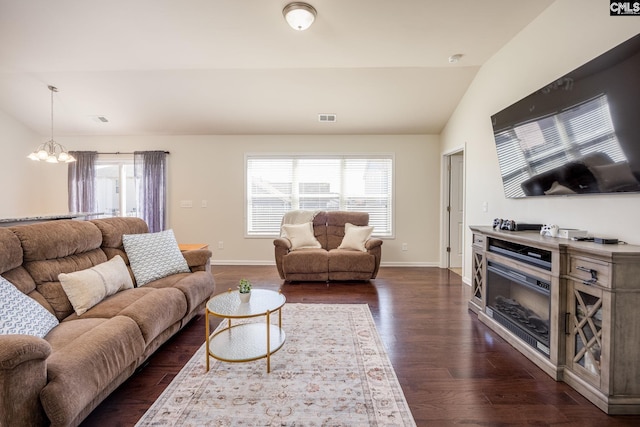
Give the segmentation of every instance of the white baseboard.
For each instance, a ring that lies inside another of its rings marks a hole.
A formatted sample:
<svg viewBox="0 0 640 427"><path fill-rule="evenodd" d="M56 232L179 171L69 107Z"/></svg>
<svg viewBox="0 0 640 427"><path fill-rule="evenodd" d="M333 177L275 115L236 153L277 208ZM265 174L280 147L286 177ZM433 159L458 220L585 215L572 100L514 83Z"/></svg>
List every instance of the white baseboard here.
<svg viewBox="0 0 640 427"><path fill-rule="evenodd" d="M212 260L210 265L222 265L255 266L275 266L275 261L272 260L268 261L244 260Z"/></svg>
<svg viewBox="0 0 640 427"><path fill-rule="evenodd" d="M210 265L235 265L244 266L242 265L251 266L275 266L275 261L269 260L258 261L254 260L212 260ZM382 262L380 267L439 267L439 263L435 262Z"/></svg>
<svg viewBox="0 0 640 427"><path fill-rule="evenodd" d="M467 285L470 286L471 286L471 280L468 278L463 276L462 278L462 282Z"/></svg>
<svg viewBox="0 0 640 427"><path fill-rule="evenodd" d="M383 267L439 267L439 262L397 262L391 261L389 262L381 262L380 266Z"/></svg>

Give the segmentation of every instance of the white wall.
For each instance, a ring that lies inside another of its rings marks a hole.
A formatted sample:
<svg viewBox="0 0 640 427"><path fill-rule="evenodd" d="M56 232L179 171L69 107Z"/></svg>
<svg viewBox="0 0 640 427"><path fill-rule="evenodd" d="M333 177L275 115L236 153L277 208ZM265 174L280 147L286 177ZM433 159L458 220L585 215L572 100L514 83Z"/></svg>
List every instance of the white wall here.
<svg viewBox="0 0 640 427"><path fill-rule="evenodd" d="M33 162L25 157L46 140L0 110L0 146L2 153L0 160L0 183L2 183L2 193L0 197L0 218L38 215L45 211L43 201L49 198L49 187L47 181L41 173L45 165L38 162ZM67 212L66 200L62 212Z"/></svg>
<svg viewBox="0 0 640 427"><path fill-rule="evenodd" d="M418 265L435 266L439 264L439 246L440 142L437 136L416 135L338 136L301 135L269 136L189 136L57 137L56 140L71 150L94 150L105 152L160 149L170 151L169 162L169 222L179 241L187 243L207 243L214 252L214 263L246 263L250 264L273 263L273 239L249 239L244 237L244 157L247 152L378 153L395 153L395 239L386 239L383 245L383 264L388 265ZM66 184L66 167L61 165L37 164L46 172L44 178L49 184L47 199L43 204L49 213L66 212L67 191ZM34 148L19 149L10 167L18 171L32 165L24 156ZM180 200L193 200L193 208L180 208ZM402 242L408 244L409 251L401 251ZM218 241L224 241L224 250L218 250ZM200 208L202 200L207 200L208 208Z"/></svg>
<svg viewBox="0 0 640 427"><path fill-rule="evenodd" d="M558 0L545 11L482 67L449 121L441 136L443 153L466 142L466 225L489 225L497 217L532 223L555 223L562 227L585 229L592 233L616 237L634 244L640 244L640 195L613 195L509 199L504 197L491 125L490 116L638 33L639 21L632 17L610 17L606 3L599 0ZM464 278L468 283L471 270L471 233L467 230L466 238ZM488 212L482 212L482 202L488 202Z"/></svg>

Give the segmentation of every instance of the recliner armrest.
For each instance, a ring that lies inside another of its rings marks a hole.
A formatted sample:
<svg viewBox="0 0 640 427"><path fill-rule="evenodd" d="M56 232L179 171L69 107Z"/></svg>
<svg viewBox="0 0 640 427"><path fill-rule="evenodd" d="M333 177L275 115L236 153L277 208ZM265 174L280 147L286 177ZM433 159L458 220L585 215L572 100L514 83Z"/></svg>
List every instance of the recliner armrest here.
<svg viewBox="0 0 640 427"><path fill-rule="evenodd" d="M284 256L288 254L290 249L292 246L291 242L285 238L277 238L273 241L274 247L274 252L277 269L279 273L280 278L283 279L285 278L283 267L283 260Z"/></svg>
<svg viewBox="0 0 640 427"><path fill-rule="evenodd" d="M199 271L210 271L211 267L210 265L211 263L212 252L207 249L197 249L183 252L182 253L189 267L192 272Z"/></svg>
<svg viewBox="0 0 640 427"><path fill-rule="evenodd" d="M45 340L34 336L24 335L1 335L0 340L0 390L4 391L0 404L0 426L27 425L42 425L49 423L42 408L39 397L40 393L47 383L47 360L52 350L50 344Z"/></svg>
<svg viewBox="0 0 640 427"><path fill-rule="evenodd" d="M383 242L381 239L373 238L369 239L365 242L365 248L368 250L381 246Z"/></svg>
<svg viewBox="0 0 640 427"><path fill-rule="evenodd" d="M285 238L275 238L273 242L274 246L282 248L289 250L292 246L292 245L289 239Z"/></svg>

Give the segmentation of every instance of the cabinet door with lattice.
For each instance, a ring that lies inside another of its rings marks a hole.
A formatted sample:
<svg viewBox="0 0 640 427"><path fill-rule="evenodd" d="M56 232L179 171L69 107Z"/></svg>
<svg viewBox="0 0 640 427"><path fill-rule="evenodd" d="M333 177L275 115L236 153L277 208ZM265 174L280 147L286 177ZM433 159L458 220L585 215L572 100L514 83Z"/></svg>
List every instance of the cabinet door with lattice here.
<svg viewBox="0 0 640 427"><path fill-rule="evenodd" d="M602 353L607 349L602 337L608 337L608 326L605 315L609 313L608 303L603 290L585 283L569 280L568 294L567 349L567 366L582 378L597 387L601 387L602 374L607 371L603 365L608 355Z"/></svg>
<svg viewBox="0 0 640 427"><path fill-rule="evenodd" d="M484 292L484 281L485 257L483 252L473 250L472 253L473 258L472 265L472 301L482 309L484 306L484 300L483 296Z"/></svg>

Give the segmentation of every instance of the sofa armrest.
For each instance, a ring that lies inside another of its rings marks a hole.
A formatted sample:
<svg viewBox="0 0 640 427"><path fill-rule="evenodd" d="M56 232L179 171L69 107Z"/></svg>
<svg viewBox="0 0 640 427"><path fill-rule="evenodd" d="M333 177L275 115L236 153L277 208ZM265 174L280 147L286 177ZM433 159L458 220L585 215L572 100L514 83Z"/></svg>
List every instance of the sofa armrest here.
<svg viewBox="0 0 640 427"><path fill-rule="evenodd" d="M381 259L381 252L382 240L374 238L371 238L365 242L365 248L367 249L367 253L375 257L375 267L371 277L372 279L376 278L377 274L379 270Z"/></svg>
<svg viewBox="0 0 640 427"><path fill-rule="evenodd" d="M283 258L289 251L291 247L291 243L288 239L284 238L276 238L273 242L274 246L274 250L275 260L277 268L280 278L284 280L285 276L282 263L283 263Z"/></svg>
<svg viewBox="0 0 640 427"><path fill-rule="evenodd" d="M39 395L47 382L47 359L52 351L49 343L43 339L27 335L0 335L0 426L43 425L49 423L40 402Z"/></svg>
<svg viewBox="0 0 640 427"><path fill-rule="evenodd" d="M288 250L290 249L292 245L289 239L285 238L278 238L274 239L273 243L276 248L280 247Z"/></svg>
<svg viewBox="0 0 640 427"><path fill-rule="evenodd" d="M369 251L373 249L374 248L381 246L383 242L382 240L374 238L370 238L372 239L368 239L365 243L365 248Z"/></svg>
<svg viewBox="0 0 640 427"><path fill-rule="evenodd" d="M192 272L199 271L211 271L211 263L212 251L205 249L198 249L196 250L192 250L186 251L182 253L187 262L189 267Z"/></svg>

